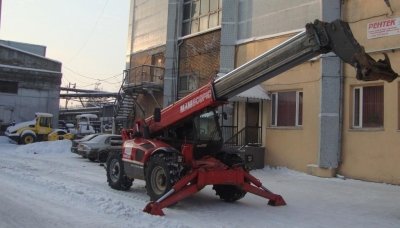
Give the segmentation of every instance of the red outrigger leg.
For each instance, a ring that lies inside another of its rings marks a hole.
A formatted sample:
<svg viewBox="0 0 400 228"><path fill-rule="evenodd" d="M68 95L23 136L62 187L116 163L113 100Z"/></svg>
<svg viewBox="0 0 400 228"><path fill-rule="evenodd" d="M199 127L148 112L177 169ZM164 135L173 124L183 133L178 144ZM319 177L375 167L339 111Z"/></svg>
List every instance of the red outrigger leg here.
<svg viewBox="0 0 400 228"><path fill-rule="evenodd" d="M143 211L153 215L157 215L164 216L162 209L171 205L198 192L207 185L213 185L217 184L226 185L234 185L239 187L243 190L265 198L269 200L268 204L272 206L282 206L286 204L282 196L273 193L266 188L262 184L258 179L251 175L241 167L228 167L218 160L211 157L210 157L197 161L195 168L175 184L170 191L156 201L147 204Z"/></svg>

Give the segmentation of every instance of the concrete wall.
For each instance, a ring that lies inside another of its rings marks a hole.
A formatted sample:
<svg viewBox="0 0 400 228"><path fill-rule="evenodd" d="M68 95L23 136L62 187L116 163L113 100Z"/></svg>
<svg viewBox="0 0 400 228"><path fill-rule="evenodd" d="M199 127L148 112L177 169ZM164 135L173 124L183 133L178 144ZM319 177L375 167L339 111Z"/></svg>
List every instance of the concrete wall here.
<svg viewBox="0 0 400 228"><path fill-rule="evenodd" d="M130 43L131 47L129 47L132 52L136 52L141 51L161 45L165 45L166 41L167 28L168 8L168 1L150 0L131 0L131 4L130 27L130 31L129 35L128 40L133 41Z"/></svg>
<svg viewBox="0 0 400 228"><path fill-rule="evenodd" d="M400 184L400 161L399 150L400 146L399 133L399 90L399 78L391 83L381 81L375 82L360 82L355 80L355 70L350 66L345 64L344 71L345 83L343 136L342 153L342 163L338 170L340 174L351 178L396 184ZM390 2L395 13L391 14L390 9L385 5L384 1L364 0L355 0L351 1L346 1L344 7L344 18L346 21L355 22L350 24L355 37L364 45L367 52L374 51L372 55L375 59L383 58L382 50L388 54L393 68L396 72L400 72L400 35L389 36L373 39L367 39L367 24L373 22L385 19L400 17L400 1L390 1ZM384 85L384 127L377 129L352 129L351 125L352 99L352 88L358 85ZM384 15L386 14L390 15L390 17Z"/></svg>
<svg viewBox="0 0 400 228"><path fill-rule="evenodd" d="M59 98L61 79L61 63L56 61L22 51L9 47L0 44L0 81L18 82L18 90L16 94L12 93L0 93L0 105L14 108L12 119L18 122L30 120L34 118L35 112L45 112L52 113L55 117L53 121L53 126L57 126L59 109Z"/></svg>
<svg viewBox="0 0 400 228"><path fill-rule="evenodd" d="M21 67L37 69L50 71L61 72L61 63L41 56L31 54L27 52L0 44L0 64L4 65L8 65L17 67Z"/></svg>
<svg viewBox="0 0 400 228"><path fill-rule="evenodd" d="M239 13L238 36L238 40L261 37L268 35L272 35L289 31L301 29L307 23L320 18L320 7L321 3L320 0L293 0L289 1L275 0L240 0L239 5Z"/></svg>
<svg viewBox="0 0 400 228"><path fill-rule="evenodd" d="M46 55L46 47L41 45L37 45L24 43L11 41L4 40L0 40L0 44L2 44L19 49L24 51L45 57Z"/></svg>

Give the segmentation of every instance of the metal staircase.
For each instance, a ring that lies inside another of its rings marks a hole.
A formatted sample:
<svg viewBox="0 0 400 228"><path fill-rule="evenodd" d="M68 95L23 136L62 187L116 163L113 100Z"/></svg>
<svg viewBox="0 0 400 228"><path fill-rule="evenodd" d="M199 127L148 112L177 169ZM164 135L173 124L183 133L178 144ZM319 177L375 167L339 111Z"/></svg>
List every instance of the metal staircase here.
<svg viewBox="0 0 400 228"><path fill-rule="evenodd" d="M162 91L163 87L164 68L152 65L141 65L130 69L124 70L123 75L123 80L116 99L114 103L114 117L117 127L128 127L132 126L132 121L134 121L136 117L136 108L139 104L137 103L137 99L140 94L150 93L155 90Z"/></svg>
<svg viewBox="0 0 400 228"><path fill-rule="evenodd" d="M121 86L118 92L118 95L115 100L114 105L114 117L115 125L119 128L127 125L128 124L128 120L135 116L135 102L134 102L137 96L138 95L125 93L124 89L129 71L125 70L124 70L123 74L123 78Z"/></svg>

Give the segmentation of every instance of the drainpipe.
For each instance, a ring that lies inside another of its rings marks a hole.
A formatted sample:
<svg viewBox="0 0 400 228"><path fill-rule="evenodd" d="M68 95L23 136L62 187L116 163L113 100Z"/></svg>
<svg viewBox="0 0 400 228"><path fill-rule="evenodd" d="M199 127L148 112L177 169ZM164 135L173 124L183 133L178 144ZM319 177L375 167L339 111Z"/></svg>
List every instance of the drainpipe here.
<svg viewBox="0 0 400 228"><path fill-rule="evenodd" d="M164 96L163 106L165 107L172 103L176 101L177 95L176 88L177 74L176 70L177 54L177 38L179 35L181 20L181 9L180 5L181 1L177 0L168 0L168 9L167 30L165 62L164 85L164 91L163 98Z"/></svg>
<svg viewBox="0 0 400 228"><path fill-rule="evenodd" d="M332 177L336 175L336 170L339 164L341 151L342 131L342 113L343 89L342 62L339 57L331 53L322 55L320 60L321 66L321 80L319 124L319 138L317 164L311 164L307 166L308 173L318 176L327 177ZM321 0L321 20L328 22L341 18L341 0Z"/></svg>

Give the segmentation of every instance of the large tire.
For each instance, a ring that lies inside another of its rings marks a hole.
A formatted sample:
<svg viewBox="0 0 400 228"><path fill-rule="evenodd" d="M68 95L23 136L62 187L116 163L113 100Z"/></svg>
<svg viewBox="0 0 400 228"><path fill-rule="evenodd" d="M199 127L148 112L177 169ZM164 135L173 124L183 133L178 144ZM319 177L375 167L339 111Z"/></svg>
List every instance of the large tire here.
<svg viewBox="0 0 400 228"><path fill-rule="evenodd" d="M146 189L151 201L155 201L169 191L172 187L179 179L179 171L178 166L173 163L171 158L162 154L156 154L150 158L146 167L145 177L146 183Z"/></svg>
<svg viewBox="0 0 400 228"><path fill-rule="evenodd" d="M214 185L213 188L218 196L219 196L221 200L223 200L227 202L233 202L243 198L246 194L247 193L238 187L233 185Z"/></svg>
<svg viewBox="0 0 400 228"><path fill-rule="evenodd" d="M213 188L218 196L219 196L221 200L223 200L227 202L233 202L238 200L242 198L246 195L247 192L242 190L240 187L233 185L214 185ZM234 166L240 166L244 169L245 169L243 160L238 154L234 153L235 151L236 150L231 150L229 151L223 151L216 156L217 158L225 164L231 167Z"/></svg>
<svg viewBox="0 0 400 228"><path fill-rule="evenodd" d="M107 179L107 181L110 187L117 190L125 190L123 191L129 190L132 185L133 179L128 178L125 173L123 164L121 156L119 153L110 153L106 163Z"/></svg>
<svg viewBox="0 0 400 228"><path fill-rule="evenodd" d="M34 134L30 133L27 133L23 135L20 139L19 143L22 144L27 144L34 143L36 140L36 136Z"/></svg>

